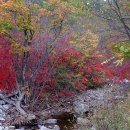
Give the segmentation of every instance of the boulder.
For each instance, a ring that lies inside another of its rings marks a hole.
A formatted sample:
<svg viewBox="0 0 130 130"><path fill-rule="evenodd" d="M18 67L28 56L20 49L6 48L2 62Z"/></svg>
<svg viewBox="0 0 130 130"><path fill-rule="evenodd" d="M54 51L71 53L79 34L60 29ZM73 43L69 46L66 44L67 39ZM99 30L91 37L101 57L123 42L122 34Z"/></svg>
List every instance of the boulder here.
<svg viewBox="0 0 130 130"><path fill-rule="evenodd" d="M0 101L0 105L4 105L5 103L5 101L1 100Z"/></svg>
<svg viewBox="0 0 130 130"><path fill-rule="evenodd" d="M123 84L121 85L115 84L111 84L109 85L104 86L104 88L101 88L93 90L89 90L78 96L74 99L73 105L73 109L76 115L79 116L83 116L85 112L93 111L93 110L107 102L109 106L114 101L119 101L119 102L127 98L127 95L130 90L129 84L127 85Z"/></svg>
<svg viewBox="0 0 130 130"><path fill-rule="evenodd" d="M10 130L8 126L0 126L0 130Z"/></svg>
<svg viewBox="0 0 130 130"><path fill-rule="evenodd" d="M21 127L18 129L14 129L17 130L25 130L25 127Z"/></svg>
<svg viewBox="0 0 130 130"><path fill-rule="evenodd" d="M48 128L44 126L41 126L40 130L60 130L60 127L58 125L54 125L53 128Z"/></svg>
<svg viewBox="0 0 130 130"><path fill-rule="evenodd" d="M42 123L52 125L57 124L57 119L48 119L46 120Z"/></svg>
<svg viewBox="0 0 130 130"><path fill-rule="evenodd" d="M1 116L0 117L0 121L5 121L5 118Z"/></svg>
<svg viewBox="0 0 130 130"><path fill-rule="evenodd" d="M85 112L90 111L91 108L96 107L99 103L99 105L103 103L103 98L104 100L103 95L103 94L99 92L101 91L92 90L88 90L86 93L76 98L73 104L73 108L76 113L77 114L81 116L82 116Z"/></svg>
<svg viewBox="0 0 130 130"><path fill-rule="evenodd" d="M78 117L77 120L77 124L80 125L86 125L90 124L90 120L89 120L86 118Z"/></svg>

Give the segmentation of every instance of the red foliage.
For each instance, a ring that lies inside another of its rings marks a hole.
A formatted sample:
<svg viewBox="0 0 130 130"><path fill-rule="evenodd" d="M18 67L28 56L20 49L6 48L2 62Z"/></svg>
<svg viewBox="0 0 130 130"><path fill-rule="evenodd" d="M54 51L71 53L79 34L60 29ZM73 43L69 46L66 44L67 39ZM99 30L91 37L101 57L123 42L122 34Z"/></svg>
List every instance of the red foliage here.
<svg viewBox="0 0 130 130"><path fill-rule="evenodd" d="M122 81L122 80L126 79L130 80L130 61L128 61L124 63L119 67L117 68L115 72L118 78L118 80Z"/></svg>
<svg viewBox="0 0 130 130"><path fill-rule="evenodd" d="M78 90L84 90L92 86L99 85L105 82L105 78L104 77L106 76L111 79L113 78L113 75L111 67L110 67L106 64L103 65L101 59L95 56L93 56L89 59L75 50L69 43L69 41L70 37L64 37L59 40L55 47L55 49L49 56L45 58L44 62L37 74L36 77L34 85L35 89L33 90L36 90L34 95L41 96L45 94L50 92L52 96L53 95L59 95L56 97L66 96L70 96L74 93L71 91ZM7 89L10 91L15 88L16 84L15 78L15 64L17 64L13 61L17 58L16 57L12 55L10 46L6 44L7 42L0 39L0 44L2 44L1 48L0 49L0 89ZM25 75L28 80L36 65L43 56L45 56L46 40L49 38L43 37L43 41L41 45L37 44L35 44L35 42L37 43L37 39L34 39L34 44L30 47L30 55L28 61L26 75ZM63 65L66 69L64 73L58 72L58 68ZM18 63L17 63L22 69L22 59L19 55ZM20 79L21 74L21 70L18 70L17 73L18 78ZM73 63L73 61L74 60L77 62ZM67 82L63 81L66 80ZM78 77L76 76L79 75ZM58 81L61 80L60 82ZM76 87L71 87L74 86Z"/></svg>
<svg viewBox="0 0 130 130"><path fill-rule="evenodd" d="M15 88L15 82L16 84L15 79L15 74L13 66L13 56L10 51L11 49L7 43L6 43L7 41L0 39L0 45L2 44L2 46L0 46L0 85L0 89L4 90L13 91L11 90Z"/></svg>

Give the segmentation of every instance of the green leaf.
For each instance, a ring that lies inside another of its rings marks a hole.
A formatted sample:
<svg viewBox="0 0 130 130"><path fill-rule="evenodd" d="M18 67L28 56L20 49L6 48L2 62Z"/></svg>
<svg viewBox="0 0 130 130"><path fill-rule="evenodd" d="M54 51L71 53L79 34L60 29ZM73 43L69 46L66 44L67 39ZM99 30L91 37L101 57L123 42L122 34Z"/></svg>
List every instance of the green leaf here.
<svg viewBox="0 0 130 130"><path fill-rule="evenodd" d="M0 28L1 30L5 30L10 31L12 29L12 25L4 20L3 20L1 21L0 22Z"/></svg>
<svg viewBox="0 0 130 130"><path fill-rule="evenodd" d="M49 6L48 6L47 10L50 11L52 11L56 9L58 7L54 4L53 4Z"/></svg>
<svg viewBox="0 0 130 130"><path fill-rule="evenodd" d="M67 68L64 66L59 66L58 71L59 73L64 74L68 72L68 68Z"/></svg>
<svg viewBox="0 0 130 130"><path fill-rule="evenodd" d="M118 49L121 51L124 51L125 50L124 46L122 46Z"/></svg>
<svg viewBox="0 0 130 130"><path fill-rule="evenodd" d="M125 52L129 52L129 49L126 47L122 46L118 49L121 51L127 53Z"/></svg>

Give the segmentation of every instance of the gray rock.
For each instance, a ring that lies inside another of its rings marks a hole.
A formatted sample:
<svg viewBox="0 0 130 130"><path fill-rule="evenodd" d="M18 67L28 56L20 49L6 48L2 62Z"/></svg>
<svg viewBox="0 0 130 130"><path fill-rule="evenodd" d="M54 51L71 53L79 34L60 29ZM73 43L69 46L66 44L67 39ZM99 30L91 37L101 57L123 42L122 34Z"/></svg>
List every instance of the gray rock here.
<svg viewBox="0 0 130 130"><path fill-rule="evenodd" d="M6 114L3 107L2 109L1 107L0 111L0 121L5 121ZM0 105L1 106L2 108L2 105Z"/></svg>
<svg viewBox="0 0 130 130"><path fill-rule="evenodd" d="M93 126L89 129L92 130L98 130Z"/></svg>
<svg viewBox="0 0 130 130"><path fill-rule="evenodd" d="M38 123L38 128L41 128L42 126L43 125L39 125Z"/></svg>
<svg viewBox="0 0 130 130"><path fill-rule="evenodd" d="M0 105L4 105L6 103L2 100L0 100Z"/></svg>
<svg viewBox="0 0 130 130"><path fill-rule="evenodd" d="M0 109L2 109L4 111L8 110L11 106L12 105L7 104L5 105L0 105Z"/></svg>
<svg viewBox="0 0 130 130"><path fill-rule="evenodd" d="M104 103L108 103L108 105L111 105L112 101L115 100L121 101L127 98L127 95L130 90L130 86L129 88L128 85L124 85L112 84L113 83L109 84L105 86L103 87L105 88L102 88L94 90L89 90L86 92L85 92L74 99L73 105L73 109L75 113L76 113L78 117L79 115L82 116L85 112L93 110L102 105L104 105Z"/></svg>
<svg viewBox="0 0 130 130"><path fill-rule="evenodd" d="M91 122L86 118L78 117L77 120L77 124L80 125L87 125Z"/></svg>
<svg viewBox="0 0 130 130"><path fill-rule="evenodd" d="M3 111L4 110L0 109L0 113L3 113Z"/></svg>
<svg viewBox="0 0 130 130"><path fill-rule="evenodd" d="M29 119L27 120L31 120L36 119L36 116L33 114L29 114L27 118Z"/></svg>
<svg viewBox="0 0 130 130"><path fill-rule="evenodd" d="M9 130L15 130L15 126L9 126Z"/></svg>
<svg viewBox="0 0 130 130"><path fill-rule="evenodd" d="M44 126L41 126L40 130L53 130Z"/></svg>
<svg viewBox="0 0 130 130"><path fill-rule="evenodd" d="M126 83L130 83L130 80L126 79L124 79L123 82Z"/></svg>
<svg viewBox="0 0 130 130"><path fill-rule="evenodd" d="M60 130L60 127L57 125L55 125L53 129L54 130Z"/></svg>
<svg viewBox="0 0 130 130"><path fill-rule="evenodd" d="M60 127L58 125L54 125L53 128L48 128L44 126L41 126L40 130L60 130Z"/></svg>
<svg viewBox="0 0 130 130"><path fill-rule="evenodd" d="M102 94L99 92L94 90L90 90L88 91L83 95L80 96L76 99L75 100L73 104L73 108L76 113L80 115L82 115L87 111L88 111L92 108L97 106L97 104L102 104L103 103L103 99L104 99Z"/></svg>
<svg viewBox="0 0 130 130"><path fill-rule="evenodd" d="M0 109L0 117L5 117L6 116L5 111L4 111Z"/></svg>
<svg viewBox="0 0 130 130"><path fill-rule="evenodd" d="M7 105L3 105L3 107L6 111L7 110L12 106L8 104Z"/></svg>
<svg viewBox="0 0 130 130"><path fill-rule="evenodd" d="M51 125L57 124L57 119L48 119L44 121L44 124L53 124Z"/></svg>
<svg viewBox="0 0 130 130"><path fill-rule="evenodd" d="M0 126L0 130L9 130L9 127L7 126Z"/></svg>
<svg viewBox="0 0 130 130"><path fill-rule="evenodd" d="M74 103L74 107L73 108L76 113L82 116L85 112L89 110L89 105L83 103L85 102L81 101L78 102L79 101L77 101L75 102Z"/></svg>
<svg viewBox="0 0 130 130"><path fill-rule="evenodd" d="M22 127L18 129L14 129L17 130L26 130L24 129L26 128Z"/></svg>
<svg viewBox="0 0 130 130"><path fill-rule="evenodd" d="M2 106L4 105L0 105L0 109L3 111L5 111L4 107Z"/></svg>
<svg viewBox="0 0 130 130"><path fill-rule="evenodd" d="M0 110L0 114L2 114L4 112L1 108Z"/></svg>
<svg viewBox="0 0 130 130"><path fill-rule="evenodd" d="M5 118L4 117L0 117L0 121L5 121Z"/></svg>

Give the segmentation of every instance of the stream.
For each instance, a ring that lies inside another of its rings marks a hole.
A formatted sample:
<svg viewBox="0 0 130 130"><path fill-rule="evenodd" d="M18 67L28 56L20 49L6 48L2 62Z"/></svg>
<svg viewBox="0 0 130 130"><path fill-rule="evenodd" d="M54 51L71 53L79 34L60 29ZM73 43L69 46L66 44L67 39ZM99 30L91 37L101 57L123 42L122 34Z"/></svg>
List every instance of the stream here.
<svg viewBox="0 0 130 130"><path fill-rule="evenodd" d="M85 124L86 125L87 123L91 125L89 122L86 117L88 117L88 113L90 113L100 105L100 106L104 104L107 100L107 103L111 104L113 100L119 102L126 99L127 97L127 95L130 90L129 84L124 84L120 85L116 84L109 84L111 85L107 85L102 88L97 89L89 90L80 95L73 100L73 104L67 104L67 102L65 103L66 105L64 108L63 105L58 106L51 110L55 110L55 114L54 114L47 118L45 119L52 119L57 120L56 123L48 123L52 126L54 126L56 125L61 128L60 129L61 130L78 130L77 127L79 125ZM30 123L25 125L21 124L21 126L18 126L17 129L12 129L15 130L51 130L50 128L44 129L38 128L39 124L40 125L37 120L41 118L37 117L36 121L36 125L34 122L30 122ZM9 118L6 118L6 114L5 112L1 110L2 116L1 114L0 118L3 122ZM7 109L8 110L10 108L9 105L5 104L6 103L1 103L1 108ZM2 125L0 128L0 130L11 130L9 129L1 129ZM46 124L41 124L41 127L44 126L46 127ZM15 113L15 115L13 115L15 118L17 122L18 118L16 119ZM11 118L11 121L13 121L14 118ZM51 129L53 130L59 130L59 128L58 129ZM85 130L88 128L86 127L83 129ZM23 127L24 127L24 129L20 129ZM42 114L41 117L44 117ZM25 121L25 120L26 119L22 120ZM69 112L67 111L70 110ZM49 112L51 111L46 111ZM47 115L48 117L48 112ZM71 114L74 113L76 114ZM91 127L93 126L89 126ZM79 130L81 130L80 128ZM76 117L78 118L75 118ZM43 120L44 122L44 119Z"/></svg>
<svg viewBox="0 0 130 130"><path fill-rule="evenodd" d="M73 114L65 113L61 115L57 118L58 120L58 125L60 126L61 130L74 130L74 127L76 123L76 119Z"/></svg>

